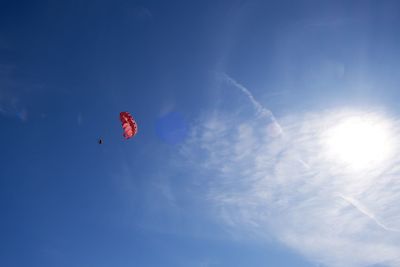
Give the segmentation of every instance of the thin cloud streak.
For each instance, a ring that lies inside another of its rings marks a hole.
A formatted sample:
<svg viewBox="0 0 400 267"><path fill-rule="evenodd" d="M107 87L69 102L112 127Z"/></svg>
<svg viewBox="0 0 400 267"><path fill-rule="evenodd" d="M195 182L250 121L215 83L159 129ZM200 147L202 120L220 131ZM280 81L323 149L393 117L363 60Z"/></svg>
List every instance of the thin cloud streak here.
<svg viewBox="0 0 400 267"><path fill-rule="evenodd" d="M282 128L279 124L272 112L272 111L266 108L256 100L250 90L225 73L223 73L222 75L221 73L222 80L240 90L249 100L253 106L257 113L257 116L262 117L268 118L273 122L269 125L268 130L270 135L275 136L282 134Z"/></svg>
<svg viewBox="0 0 400 267"><path fill-rule="evenodd" d="M384 229L384 230L396 232L400 232L399 230L390 228L386 226L379 220L378 220L372 212L360 202L354 198L341 195L340 196L340 197L354 207L363 214L370 218L372 220L378 225Z"/></svg>
<svg viewBox="0 0 400 267"><path fill-rule="evenodd" d="M231 84L235 87L242 91L248 98L251 102L257 112L259 116L263 116L270 117L274 119L275 119L271 111L262 106L254 97L248 89L226 74L222 74L222 76L226 82L227 82Z"/></svg>

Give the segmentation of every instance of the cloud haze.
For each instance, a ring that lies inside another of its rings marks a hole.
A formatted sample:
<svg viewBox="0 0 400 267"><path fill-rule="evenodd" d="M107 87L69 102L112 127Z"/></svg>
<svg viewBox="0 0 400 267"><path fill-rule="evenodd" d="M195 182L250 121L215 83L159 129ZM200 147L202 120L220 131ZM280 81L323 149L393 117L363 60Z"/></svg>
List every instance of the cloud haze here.
<svg viewBox="0 0 400 267"><path fill-rule="evenodd" d="M275 239L303 255L310 260L326 266L400 266L400 235L397 231L400 227L400 168L398 164L400 157L398 151L400 132L400 121L395 118L391 118L378 111L358 111L346 109L329 110L289 115L279 119L279 124L270 111L257 102L248 89L238 83L226 75L222 85L228 94L235 88L243 93L248 99L248 108L253 110L252 114L242 109L238 112L234 109L220 108L207 112L199 118L181 152L189 161L193 170L205 173L204 183L207 187L207 198L213 209L213 214L234 233L252 233L254 238ZM377 123L385 124L391 133L392 154L389 159L378 165L371 165L359 170L354 170L343 162L332 160L326 152L324 131L349 116L365 116L373 119ZM271 134L271 118L282 130L284 134Z"/></svg>

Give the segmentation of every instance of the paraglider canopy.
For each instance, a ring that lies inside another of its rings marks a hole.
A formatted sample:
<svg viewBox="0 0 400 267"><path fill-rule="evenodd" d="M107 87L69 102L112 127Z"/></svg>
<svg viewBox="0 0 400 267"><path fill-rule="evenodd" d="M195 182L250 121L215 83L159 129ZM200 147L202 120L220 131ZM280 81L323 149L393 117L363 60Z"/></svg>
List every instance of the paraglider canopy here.
<svg viewBox="0 0 400 267"><path fill-rule="evenodd" d="M137 130L138 130L137 124L134 119L129 112L120 112L120 118L122 125L124 131L123 136L127 139L131 138L137 134Z"/></svg>

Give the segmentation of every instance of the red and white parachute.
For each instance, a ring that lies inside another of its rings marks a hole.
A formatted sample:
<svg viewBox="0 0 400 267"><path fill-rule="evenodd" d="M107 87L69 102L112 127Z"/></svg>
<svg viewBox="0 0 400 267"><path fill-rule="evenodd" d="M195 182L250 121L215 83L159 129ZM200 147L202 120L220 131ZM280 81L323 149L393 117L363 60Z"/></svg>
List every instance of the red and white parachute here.
<svg viewBox="0 0 400 267"><path fill-rule="evenodd" d="M134 119L129 112L120 112L120 118L122 125L124 131L123 136L127 139L131 138L137 134L138 129L137 124Z"/></svg>

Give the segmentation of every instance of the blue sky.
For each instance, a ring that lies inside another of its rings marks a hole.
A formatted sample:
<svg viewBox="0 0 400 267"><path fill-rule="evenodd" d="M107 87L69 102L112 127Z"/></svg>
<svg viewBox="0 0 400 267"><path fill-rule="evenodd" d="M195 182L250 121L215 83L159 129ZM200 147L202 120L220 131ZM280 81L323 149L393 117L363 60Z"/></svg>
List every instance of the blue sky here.
<svg viewBox="0 0 400 267"><path fill-rule="evenodd" d="M237 266L305 266L400 267L400 168L400 112L398 103L400 98L400 3L395 1L0 1L0 266L94 266L192 266L196 267ZM129 111L137 120L139 132L133 139L124 140L119 119L120 111ZM101 137L105 141L101 146L96 141Z"/></svg>

